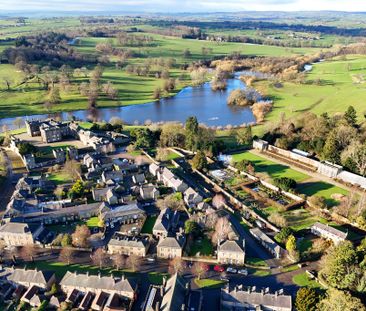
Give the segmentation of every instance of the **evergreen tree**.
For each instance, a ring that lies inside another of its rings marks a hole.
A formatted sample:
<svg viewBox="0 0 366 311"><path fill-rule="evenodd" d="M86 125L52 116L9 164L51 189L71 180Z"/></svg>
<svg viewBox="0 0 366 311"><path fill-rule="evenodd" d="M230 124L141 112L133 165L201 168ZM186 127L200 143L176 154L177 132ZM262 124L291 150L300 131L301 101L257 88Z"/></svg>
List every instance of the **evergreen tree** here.
<svg viewBox="0 0 366 311"><path fill-rule="evenodd" d="M331 131L326 140L325 144L323 148L322 156L324 160L330 161L334 163L339 163L340 161L340 152L335 131Z"/></svg>
<svg viewBox="0 0 366 311"><path fill-rule="evenodd" d="M301 287L297 292L296 297L295 304L297 311L316 311L317 309L318 296L315 290L311 288L305 287Z"/></svg>
<svg viewBox="0 0 366 311"><path fill-rule="evenodd" d="M357 113L354 107L353 106L349 106L344 115L344 118L349 125L355 127L357 124Z"/></svg>
<svg viewBox="0 0 366 311"><path fill-rule="evenodd" d="M193 151L196 151L198 147L199 123L198 125L197 117L191 116L186 121L185 129L186 131L186 148Z"/></svg>

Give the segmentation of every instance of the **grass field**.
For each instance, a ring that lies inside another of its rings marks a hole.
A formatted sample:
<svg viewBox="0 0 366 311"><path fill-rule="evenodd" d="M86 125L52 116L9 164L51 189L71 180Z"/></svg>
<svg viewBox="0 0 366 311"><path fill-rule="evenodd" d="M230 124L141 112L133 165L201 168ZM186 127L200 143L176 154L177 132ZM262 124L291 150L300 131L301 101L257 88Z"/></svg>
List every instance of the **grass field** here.
<svg viewBox="0 0 366 311"><path fill-rule="evenodd" d="M60 171L62 172L53 173L49 175L48 180L53 181L56 185L60 185L73 182L69 175L64 172Z"/></svg>
<svg viewBox="0 0 366 311"><path fill-rule="evenodd" d="M296 182L300 182L310 178L311 177L307 175L292 169L287 166L270 161L264 158L258 156L246 150L245 152L237 154L233 154L232 158L234 162L238 162L244 159L253 162L255 169L256 173L264 173L268 174L270 178L287 177L296 180Z"/></svg>
<svg viewBox="0 0 366 311"><path fill-rule="evenodd" d="M190 248L189 256L195 256L199 253L202 256L211 256L213 252L213 246L210 240L206 237L205 236L202 240L198 241L197 240L193 242Z"/></svg>
<svg viewBox="0 0 366 311"><path fill-rule="evenodd" d="M221 280L211 279L197 279L197 277L194 281L197 286L197 287L202 288L219 288L223 286L226 282Z"/></svg>
<svg viewBox="0 0 366 311"><path fill-rule="evenodd" d="M309 279L309 278L305 271L304 273L298 274L294 276L292 280L293 282L294 283L299 286L302 287L306 286L314 288L321 288L321 285L317 282L314 280Z"/></svg>
<svg viewBox="0 0 366 311"><path fill-rule="evenodd" d="M306 84L284 83L282 88L277 88L267 81L257 83L266 89L268 94L272 96L274 100L274 109L267 116L265 120L275 122L278 120L281 113L285 113L286 117L290 117L299 116L306 112L312 112L319 115L324 112L331 114L338 112L344 112L349 105L353 105L357 111L361 120L366 108L364 103L366 99L366 85L363 81L363 77L366 67L366 56L349 55L345 58L340 58L315 64L312 71L308 73L306 79L308 83ZM360 83L356 83L357 74L361 76ZM311 83L319 79L319 85ZM263 132L264 128L262 125L261 129Z"/></svg>

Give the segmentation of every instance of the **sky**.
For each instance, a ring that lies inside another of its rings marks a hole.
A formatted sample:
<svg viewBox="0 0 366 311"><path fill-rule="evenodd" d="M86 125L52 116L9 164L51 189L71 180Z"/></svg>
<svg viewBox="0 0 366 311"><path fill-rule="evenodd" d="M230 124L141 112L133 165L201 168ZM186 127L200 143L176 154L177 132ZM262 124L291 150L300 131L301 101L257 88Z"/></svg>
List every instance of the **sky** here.
<svg viewBox="0 0 366 311"><path fill-rule="evenodd" d="M191 12L214 11L305 11L331 10L334 11L366 11L366 0L253 0L223 0L219 1L213 0L118 0L20 0L0 0L0 14L12 11L81 11L86 12L90 11L131 12Z"/></svg>

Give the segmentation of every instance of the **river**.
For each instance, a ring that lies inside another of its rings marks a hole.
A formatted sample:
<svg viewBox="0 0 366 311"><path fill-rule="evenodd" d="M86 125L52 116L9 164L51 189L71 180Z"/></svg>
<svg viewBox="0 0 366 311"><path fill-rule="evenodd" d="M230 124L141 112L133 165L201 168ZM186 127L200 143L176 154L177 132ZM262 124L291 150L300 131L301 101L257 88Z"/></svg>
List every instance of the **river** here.
<svg viewBox="0 0 366 311"><path fill-rule="evenodd" d="M173 121L184 122L190 116L196 116L200 122L210 127L225 126L229 125L236 126L256 122L250 107L229 106L226 102L227 98L232 90L239 88L244 88L247 86L238 78L242 73L238 71L235 76L227 81L227 90L213 92L209 82L197 87L186 87L173 97L162 99L156 102L151 102L144 104L107 108L101 108L97 109L97 119L100 121L107 121L114 117L119 117L125 122L129 124L143 124L147 121L152 123ZM63 120L69 120L73 117L79 120L89 120L90 114L89 110L80 110L69 112L63 112L55 114L44 114L28 116L22 116L22 120L43 119L50 117L57 117ZM0 126L7 125L8 129L15 129L14 122L15 118L5 118L0 120ZM254 74L246 72L243 74Z"/></svg>

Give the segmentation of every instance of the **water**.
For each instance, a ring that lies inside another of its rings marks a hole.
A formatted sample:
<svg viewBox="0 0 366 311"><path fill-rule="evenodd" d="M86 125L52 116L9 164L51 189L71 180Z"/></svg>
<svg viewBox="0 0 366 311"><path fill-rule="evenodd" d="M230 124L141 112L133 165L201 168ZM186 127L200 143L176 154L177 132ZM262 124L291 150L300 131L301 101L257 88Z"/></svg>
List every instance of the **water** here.
<svg viewBox="0 0 366 311"><path fill-rule="evenodd" d="M196 116L200 122L210 126L225 126L229 125L236 126L256 122L250 107L229 106L226 101L231 91L238 88L246 88L245 84L238 77L243 73L236 73L233 79L228 79L227 84L227 89L224 91L212 91L209 82L197 87L186 87L175 96L161 100L157 102L113 108L101 108L97 110L97 117L99 121L107 121L116 116L130 124L143 124L148 120L154 123L172 121L184 122L190 116ZM63 120L69 120L73 117L79 120L89 120L90 116L90 111L86 110L77 110L79 111L65 112L50 115L46 114L41 115L23 116L22 119L44 119L50 117L57 117ZM7 125L8 129L15 129L14 123L15 118L0 119L0 126ZM245 72L244 74L254 74Z"/></svg>

